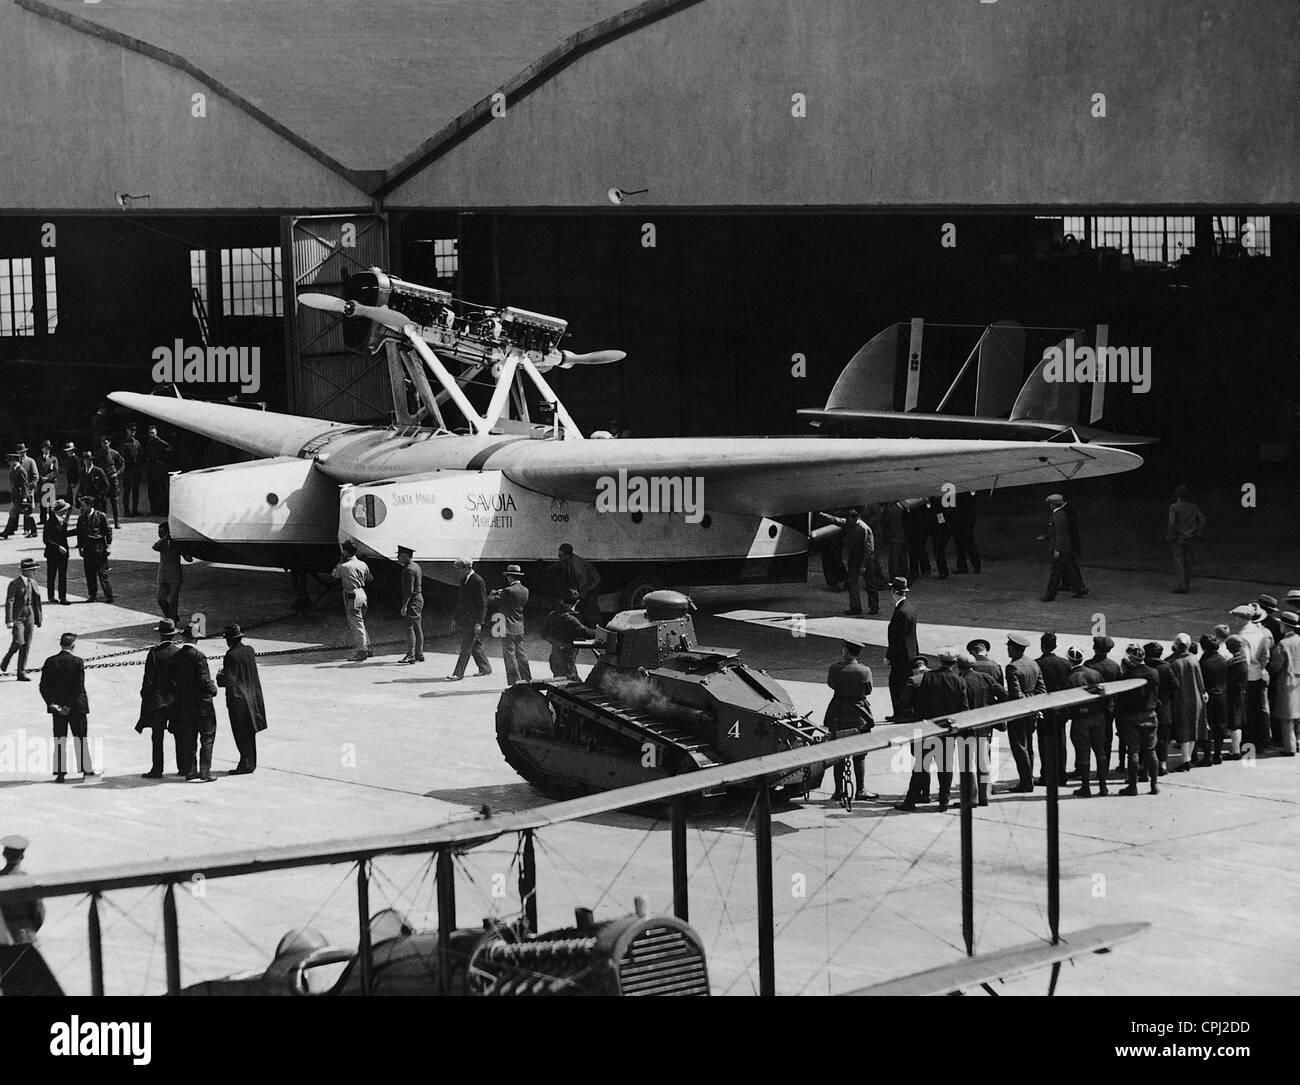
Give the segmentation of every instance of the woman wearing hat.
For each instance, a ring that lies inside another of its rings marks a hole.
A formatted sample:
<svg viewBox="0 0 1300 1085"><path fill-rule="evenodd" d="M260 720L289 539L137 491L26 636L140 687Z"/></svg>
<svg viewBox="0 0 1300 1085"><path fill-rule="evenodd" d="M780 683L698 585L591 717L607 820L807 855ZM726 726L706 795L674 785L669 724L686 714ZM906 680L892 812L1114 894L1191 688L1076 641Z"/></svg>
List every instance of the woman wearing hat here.
<svg viewBox="0 0 1300 1085"><path fill-rule="evenodd" d="M1270 676L1276 688L1274 714L1279 723L1283 756L1295 756L1300 733L1300 619L1294 611L1284 611L1279 616L1282 632L1281 639L1274 645L1269 664Z"/></svg>

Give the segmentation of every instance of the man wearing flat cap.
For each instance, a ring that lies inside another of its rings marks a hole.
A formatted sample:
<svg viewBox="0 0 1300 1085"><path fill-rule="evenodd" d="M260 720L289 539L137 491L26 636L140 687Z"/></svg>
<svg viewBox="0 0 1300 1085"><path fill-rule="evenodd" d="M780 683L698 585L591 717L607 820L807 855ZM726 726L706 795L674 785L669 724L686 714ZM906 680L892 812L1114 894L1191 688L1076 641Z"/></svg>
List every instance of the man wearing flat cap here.
<svg viewBox="0 0 1300 1085"><path fill-rule="evenodd" d="M1121 665L1109 657L1109 653L1114 647L1114 640L1108 636L1100 635L1092 638L1093 656L1084 663L1087 668L1097 673L1102 683L1119 680L1121 676ZM1105 760L1099 763L1098 772L1099 779L1105 780L1109 774L1109 761L1115 733L1115 707L1113 698L1107 698L1104 707L1105 718L1104 733ZM1121 770L1126 759L1122 743L1118 755L1117 763Z"/></svg>
<svg viewBox="0 0 1300 1085"><path fill-rule="evenodd" d="M503 661L507 685L531 681L531 673L523 645L525 631L524 612L530 593L522 582L523 575L520 566L511 563L504 571L507 586L488 595L488 604L500 611L493 619L493 635L501 638Z"/></svg>
<svg viewBox="0 0 1300 1085"><path fill-rule="evenodd" d="M227 710L235 743L239 753L238 763L231 775L250 774L255 771L257 762L256 735L267 727L266 715L255 650L244 642L241 627L236 623L226 625L223 632L228 648L216 677L217 686L225 688Z"/></svg>
<svg viewBox="0 0 1300 1085"><path fill-rule="evenodd" d="M1014 632L1007 637L1007 649L1010 660L1005 669L1008 700L1014 701L1047 692L1039 665L1025 654L1030 644L1029 636ZM1008 741L1018 774L1018 784L1010 790L1016 793L1030 793L1034 787L1033 762L1033 734L1039 715L1036 713L1008 721L1007 726Z"/></svg>
<svg viewBox="0 0 1300 1085"><path fill-rule="evenodd" d="M1127 783L1119 795L1134 796L1138 795L1139 760L1144 768L1151 795L1158 794L1158 761L1156 753L1157 727L1157 706L1159 698L1159 676L1147 663L1147 654L1142 645L1131 644L1127 647L1122 665L1122 678L1142 679L1143 686L1116 695L1116 719L1121 741L1127 751L1126 773Z"/></svg>
<svg viewBox="0 0 1300 1085"><path fill-rule="evenodd" d="M152 762L150 770L142 775L147 779L160 779L164 772L164 745L166 732L173 731L177 774L183 774L187 771L185 745L181 730L176 727L176 697L171 672L171 661L180 647L174 642L178 630L171 618L164 618L157 626L159 642L150 648L145 658L143 678L140 693L141 703L140 714L135 729L139 734L148 728L151 732L152 750Z"/></svg>
<svg viewBox="0 0 1300 1085"><path fill-rule="evenodd" d="M890 666L889 685L893 714L887 718L892 721L902 719L901 712L904 689L912 673L911 661L919 654L917 635L917 615L915 607L909 600L909 585L907 579L901 576L895 576L888 582L894 605L887 629L888 636L886 658Z"/></svg>
<svg viewBox="0 0 1300 1085"><path fill-rule="evenodd" d="M1052 562L1049 578L1043 601L1053 601L1063 582L1076 598L1088 595L1089 590L1084 583L1077 562L1080 550L1077 523L1072 509L1061 494L1051 494L1046 499L1050 512L1047 534L1038 538L1047 542Z"/></svg>
<svg viewBox="0 0 1300 1085"><path fill-rule="evenodd" d="M11 636L11 643L0 664L0 675L6 674L10 660L17 654L17 680L29 681L26 668L35 629L42 624L43 614L40 589L33 576L37 566L35 558L23 558L19 566L18 575L7 585L5 605L5 621Z"/></svg>
<svg viewBox="0 0 1300 1085"><path fill-rule="evenodd" d="M407 620L407 652L398 662L402 664L412 664L424 661L424 638L422 624L423 599L421 566L413 560L414 548L398 545L398 561L401 568L401 601L398 615Z"/></svg>
<svg viewBox="0 0 1300 1085"><path fill-rule="evenodd" d="M1095 757L1097 772L1098 793L1103 796L1108 794L1107 778L1108 754L1106 743L1106 699L1100 698L1065 710L1071 721L1070 736L1075 752L1075 761L1081 786L1075 791L1076 797L1087 798L1092 796L1090 781L1090 761ZM1066 678L1066 688L1085 688L1101 684L1102 678L1098 672L1085 664L1083 651L1073 647L1067 650L1066 661L1070 668Z"/></svg>
<svg viewBox="0 0 1300 1085"><path fill-rule="evenodd" d="M860 659L861 646L855 642L843 641L841 658L829 666L826 682L833 692L823 722L833 738L868 732L875 726L868 697L872 689L872 672ZM854 799L861 800L878 797L865 790L865 754L853 756L853 773L855 780L844 780L843 759L837 760L833 766L835 785L832 801L840 801L846 789L855 785Z"/></svg>

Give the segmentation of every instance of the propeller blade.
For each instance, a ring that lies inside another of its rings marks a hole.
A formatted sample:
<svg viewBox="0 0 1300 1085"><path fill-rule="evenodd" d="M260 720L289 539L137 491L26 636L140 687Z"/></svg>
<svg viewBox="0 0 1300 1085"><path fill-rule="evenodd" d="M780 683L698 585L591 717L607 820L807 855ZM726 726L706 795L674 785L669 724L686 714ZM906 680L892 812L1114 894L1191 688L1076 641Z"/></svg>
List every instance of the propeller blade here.
<svg viewBox="0 0 1300 1085"><path fill-rule="evenodd" d="M308 292L298 296L299 302L311 308L340 314L346 317L357 317L370 320L397 331L401 330L412 322L409 318L399 312L386 307L374 307L324 294Z"/></svg>
<svg viewBox="0 0 1300 1085"><path fill-rule="evenodd" d="M619 361L626 357L626 352L618 350L607 350L578 354L565 350L561 350L562 360L559 367L567 369L577 365L602 365Z"/></svg>

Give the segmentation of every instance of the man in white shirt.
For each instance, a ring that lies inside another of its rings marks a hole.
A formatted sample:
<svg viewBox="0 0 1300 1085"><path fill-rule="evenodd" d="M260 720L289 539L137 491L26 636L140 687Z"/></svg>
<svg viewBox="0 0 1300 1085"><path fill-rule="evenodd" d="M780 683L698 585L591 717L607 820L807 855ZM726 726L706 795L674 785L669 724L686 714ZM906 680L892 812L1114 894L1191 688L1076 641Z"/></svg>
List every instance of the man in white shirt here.
<svg viewBox="0 0 1300 1085"><path fill-rule="evenodd" d="M356 556L356 546L350 539L341 544L343 560L332 569L332 576L341 580L343 593L345 614L355 649L352 661L364 661L373 655L365 624L365 615L368 604L365 585L373 581L373 577L366 563Z"/></svg>
<svg viewBox="0 0 1300 1085"><path fill-rule="evenodd" d="M1236 606L1230 613L1230 629L1243 641L1248 670L1246 689L1246 732L1258 753L1272 747L1267 691L1269 675L1268 666L1274 643L1273 635L1260 623L1265 614L1256 604L1249 603Z"/></svg>

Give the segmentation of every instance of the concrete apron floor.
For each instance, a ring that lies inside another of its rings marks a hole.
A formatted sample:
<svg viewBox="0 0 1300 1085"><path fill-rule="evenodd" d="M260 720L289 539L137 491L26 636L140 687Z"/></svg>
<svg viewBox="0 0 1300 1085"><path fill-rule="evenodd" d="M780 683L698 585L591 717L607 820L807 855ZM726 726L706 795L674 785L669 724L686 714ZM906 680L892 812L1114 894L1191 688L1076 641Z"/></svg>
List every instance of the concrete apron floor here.
<svg viewBox="0 0 1300 1085"><path fill-rule="evenodd" d="M284 931L311 924L340 946L356 944L355 878L342 866L204 881L203 857L217 852L419 827L547 802L505 765L494 739L494 711L503 682L498 650L490 644L495 675L446 685L455 650L446 609L426 609L426 664L398 667L403 629L391 600L377 600L369 624L379 648L374 661L353 664L346 649L279 655L269 653L347 642L336 594L309 618L290 617L292 593L285 573L197 564L187 567L181 614L204 613L210 637L200 643L215 671L225 644L216 634L227 621L241 621L259 654L271 727L259 739L259 770L252 776L225 777L237 757L220 699L214 785L144 780L149 739L135 734L142 651L87 669L91 733L105 776L55 786L48 774L48 721L35 684L0 682L0 827L32 838L26 869L38 874L179 856L192 857L197 879L178 895L184 983L265 966ZM1300 970L1293 902L1300 896L1300 760L1261 758L1164 777L1159 796L1078 800L1064 793L1061 806L1062 932L1134 919L1153 924L1147 935L1064 970L1059 991L1076 994L1283 993ZM847 812L829 801L831 775L807 803L776 811L774 829L777 985L780 993L833 993L954 961L961 957L958 809L902 815L891 808L906 787L910 757L882 752L868 759L868 786L883 797ZM1235 603L1278 585L1202 580L1190 596L1171 595L1163 577L1084 567L1093 596L1039 603L1046 568L1041 562L1001 560L978 575L921 581L914 595L922 623L943 621L945 638L1013 628L1087 635L1101 613L1116 644L1208 630ZM641 894L652 910L671 910L669 835L664 821L621 813L539 834L539 902L544 927L568 924L575 906L594 906L599 917L627 913ZM691 921L705 938L714 992L747 994L757 987L753 838L747 798L737 797L733 809L696 819L689 834ZM742 647L745 659L782 680L797 707L819 719L828 700L824 668L837 654L841 623L808 622L808 635L721 619L719 612L748 609L832 617L844 610L844 597L824 592L815 573L810 584L700 589L700 641ZM997 795L975 820L976 943L981 953L1046 939L1045 794ZM70 569L76 606L48 608L32 665L54 652L60 631L78 631L83 658L145 647L155 640L153 521L125 521L113 549L115 604L84 604L80 563ZM160 890L109 893L102 908L109 993L158 993L164 988ZM504 839L460 857L456 902L461 926L517 912L515 842ZM89 991L85 898L51 899L40 943L66 990ZM420 926L437 923L431 867L422 857L377 860L370 894L374 911L391 903ZM861 619L866 658L877 676L876 719L888 714L882 624ZM0 555L5 570L41 548L32 540L9 540ZM1044 974L1003 985L1002 993L1041 993ZM534 676L546 674L544 643L529 637ZM1001 780L1014 776L1003 740L995 744Z"/></svg>

